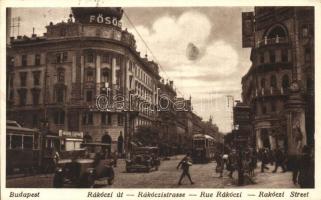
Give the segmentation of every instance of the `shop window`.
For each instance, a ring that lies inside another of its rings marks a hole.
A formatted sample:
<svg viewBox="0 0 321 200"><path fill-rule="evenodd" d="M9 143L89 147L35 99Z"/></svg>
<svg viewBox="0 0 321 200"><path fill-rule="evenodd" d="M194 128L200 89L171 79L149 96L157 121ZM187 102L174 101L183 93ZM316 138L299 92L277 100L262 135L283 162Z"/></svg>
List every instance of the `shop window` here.
<svg viewBox="0 0 321 200"><path fill-rule="evenodd" d="M11 149L22 149L22 136L20 135L12 135L11 138Z"/></svg>
<svg viewBox="0 0 321 200"><path fill-rule="evenodd" d="M27 66L27 55L22 55L22 66Z"/></svg>
<svg viewBox="0 0 321 200"><path fill-rule="evenodd" d="M20 85L21 87L25 87L26 85L27 76L27 72L20 72Z"/></svg>
<svg viewBox="0 0 321 200"><path fill-rule="evenodd" d="M40 65L40 58L41 58L39 54L36 54L35 57L35 65Z"/></svg>

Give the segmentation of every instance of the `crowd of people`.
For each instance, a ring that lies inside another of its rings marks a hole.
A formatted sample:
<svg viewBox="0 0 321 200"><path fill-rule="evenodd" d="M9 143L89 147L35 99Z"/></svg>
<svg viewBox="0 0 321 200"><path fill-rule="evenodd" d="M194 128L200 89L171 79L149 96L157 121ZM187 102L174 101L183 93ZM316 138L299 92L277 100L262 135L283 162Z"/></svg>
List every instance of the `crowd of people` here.
<svg viewBox="0 0 321 200"><path fill-rule="evenodd" d="M224 170L228 171L228 176L232 178L234 172L238 171L238 178L243 178L242 183L247 184L247 183L254 184L255 182L253 178L255 175L254 170L258 167L260 167L260 172L263 173L271 168L271 173L277 173L280 167L283 173L287 171L292 171L292 178L293 184L298 184L302 188L314 188L314 158L312 150L307 145L302 148L301 154L297 155L288 156L283 148L277 148L273 150L268 148L264 148L257 150L250 148L246 148L241 151L234 149L231 150L227 153L220 152L216 153L214 158L216 162L216 171L219 175L219 177L223 177Z"/></svg>

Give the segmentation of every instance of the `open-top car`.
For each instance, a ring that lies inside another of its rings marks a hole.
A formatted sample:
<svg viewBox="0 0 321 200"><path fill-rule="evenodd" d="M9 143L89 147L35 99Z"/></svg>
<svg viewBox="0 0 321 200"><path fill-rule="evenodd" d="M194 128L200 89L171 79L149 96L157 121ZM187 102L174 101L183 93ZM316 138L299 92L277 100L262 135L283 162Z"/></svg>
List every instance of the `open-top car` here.
<svg viewBox="0 0 321 200"><path fill-rule="evenodd" d="M160 166L159 152L159 148L155 147L138 147L134 148L131 155L131 159L127 159L126 162L126 171L128 172L137 171L141 171L150 172L152 168L153 169L158 170L159 164Z"/></svg>
<svg viewBox="0 0 321 200"><path fill-rule="evenodd" d="M108 152L108 148L110 148L110 144L100 143L85 143L81 145L84 150L84 154L81 156L75 157L68 159L62 159L58 160L57 167L54 177L53 182L53 187L58 188L62 187L67 184L77 187L85 188L90 187L94 187L96 181L106 181L109 185L113 184L114 176L114 169L113 171L114 160L110 156Z"/></svg>

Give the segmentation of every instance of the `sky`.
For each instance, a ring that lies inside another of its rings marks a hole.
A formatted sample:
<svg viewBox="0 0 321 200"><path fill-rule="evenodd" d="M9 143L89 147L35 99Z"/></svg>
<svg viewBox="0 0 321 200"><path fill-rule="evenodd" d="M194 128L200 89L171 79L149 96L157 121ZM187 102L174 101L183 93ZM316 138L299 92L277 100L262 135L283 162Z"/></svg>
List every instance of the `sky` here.
<svg viewBox="0 0 321 200"><path fill-rule="evenodd" d="M241 21L241 13L245 11L252 11L253 7L143 7L132 7L128 8L124 7L124 11L134 25L136 30L124 15L122 19L123 29L127 28L129 32L133 33L137 42L138 51L143 55L147 53L149 60L153 60L157 62L161 68L160 72L165 81L172 80L179 96L187 98L192 97L193 111L207 121L211 115L222 133L230 132L232 125L232 109L231 100L229 103L227 96L233 96L234 100L241 100L241 78L248 70L251 64L250 59L250 48L242 48ZM31 35L34 27L36 34L41 35L46 31L45 27L51 21L55 23L67 20L70 13L70 8L14 8L12 11L12 17L20 16L21 19L19 31L20 35ZM192 52L187 50L192 45L196 50L192 60L188 53ZM147 44L151 52L146 47L136 31L137 30ZM17 35L17 28L14 34Z"/></svg>

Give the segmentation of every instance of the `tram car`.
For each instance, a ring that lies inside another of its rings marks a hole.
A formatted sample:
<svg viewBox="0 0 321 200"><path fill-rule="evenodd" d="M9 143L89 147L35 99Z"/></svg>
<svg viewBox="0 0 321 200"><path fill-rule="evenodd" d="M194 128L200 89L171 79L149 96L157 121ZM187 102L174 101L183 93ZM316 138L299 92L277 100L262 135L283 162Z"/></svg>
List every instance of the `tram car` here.
<svg viewBox="0 0 321 200"><path fill-rule="evenodd" d="M216 143L214 138L208 135L204 134L196 134L194 135L193 135L192 154L192 159L194 163L207 163L214 159L214 156L216 147Z"/></svg>
<svg viewBox="0 0 321 200"><path fill-rule="evenodd" d="M6 131L6 166L7 174L12 174L18 172L29 173L35 170L40 166L41 159L40 156L41 152L40 147L41 138L38 130L36 129L25 128L23 127L15 121L7 120Z"/></svg>
<svg viewBox="0 0 321 200"><path fill-rule="evenodd" d="M84 153L84 150L80 148L80 145L83 141L83 136L82 132L75 132L59 131L59 135L51 133L44 134L43 136L38 129L34 129L23 127L15 121L7 120L6 131L6 171L7 175L16 174L28 174L42 172L50 173L55 171L55 159L78 156L78 154Z"/></svg>

